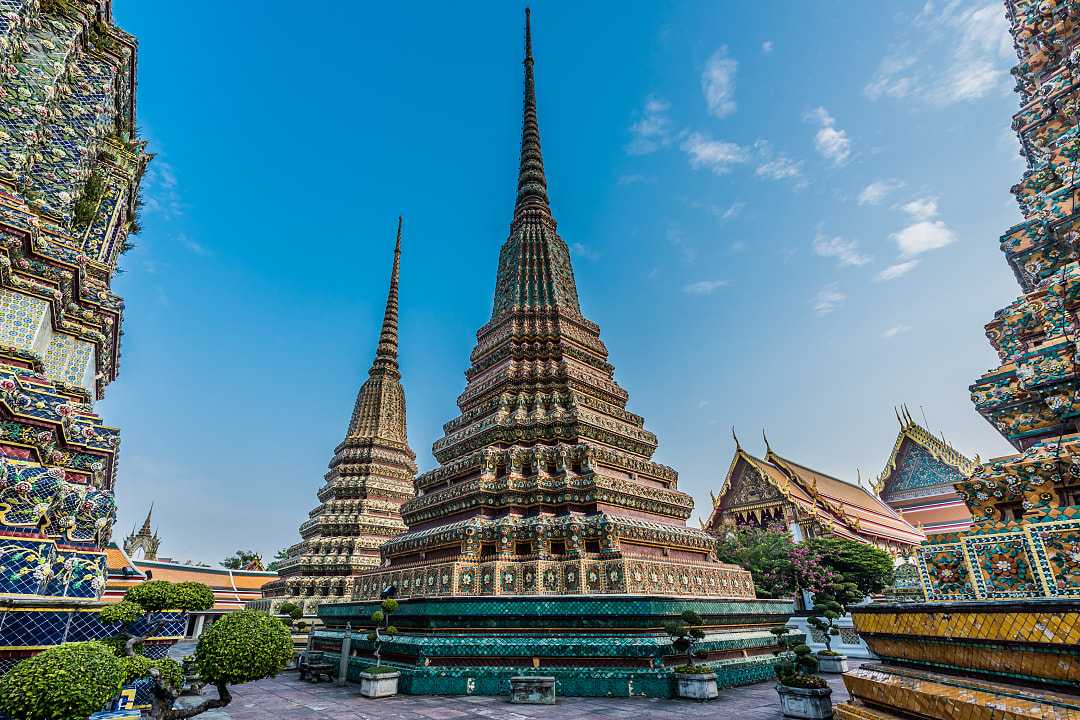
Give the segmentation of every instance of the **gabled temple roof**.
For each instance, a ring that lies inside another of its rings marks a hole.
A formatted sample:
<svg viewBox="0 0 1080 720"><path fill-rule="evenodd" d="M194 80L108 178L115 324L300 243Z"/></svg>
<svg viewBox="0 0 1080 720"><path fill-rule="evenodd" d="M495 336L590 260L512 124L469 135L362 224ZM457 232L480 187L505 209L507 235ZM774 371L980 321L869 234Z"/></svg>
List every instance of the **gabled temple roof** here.
<svg viewBox="0 0 1080 720"><path fill-rule="evenodd" d="M947 492L952 492L952 483L957 481L957 474L965 478L969 476L979 464L978 459L969 459L957 450L942 437L937 437L913 420L905 406L901 412L897 410L897 419L900 424L900 430L885 466L873 484L873 489L879 496L884 494L900 468L902 455L906 446L915 445L943 466L940 481L935 483L932 477L921 485L925 487L946 486Z"/></svg>
<svg viewBox="0 0 1080 720"><path fill-rule="evenodd" d="M836 535L853 539L890 541L905 544L919 544L926 538L923 534L900 517L898 513L868 490L777 455L768 445L764 459L755 457L738 445L720 492L713 496L713 509L706 526L713 529L720 525L720 503L728 491L740 461L750 464L789 501L816 517Z"/></svg>

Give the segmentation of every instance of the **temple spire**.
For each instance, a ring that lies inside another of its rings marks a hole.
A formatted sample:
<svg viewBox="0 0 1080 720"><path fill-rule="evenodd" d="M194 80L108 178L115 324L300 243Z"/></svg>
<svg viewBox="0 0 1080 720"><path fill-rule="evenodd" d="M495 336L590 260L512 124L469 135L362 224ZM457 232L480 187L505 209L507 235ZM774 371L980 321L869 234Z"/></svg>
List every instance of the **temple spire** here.
<svg viewBox="0 0 1080 720"><path fill-rule="evenodd" d="M152 520L153 502L149 509L148 513L140 530L139 534L151 535L151 524Z"/></svg>
<svg viewBox="0 0 1080 720"><path fill-rule="evenodd" d="M403 217L399 215L390 283L379 340L374 361L371 369L371 373L381 370L398 371L398 291Z"/></svg>
<svg viewBox="0 0 1080 720"><path fill-rule="evenodd" d="M541 150L537 113L531 36L530 9L525 9L524 88L523 116L517 198L515 207L514 222L520 222L527 210L538 210L552 220L548 198L546 181Z"/></svg>

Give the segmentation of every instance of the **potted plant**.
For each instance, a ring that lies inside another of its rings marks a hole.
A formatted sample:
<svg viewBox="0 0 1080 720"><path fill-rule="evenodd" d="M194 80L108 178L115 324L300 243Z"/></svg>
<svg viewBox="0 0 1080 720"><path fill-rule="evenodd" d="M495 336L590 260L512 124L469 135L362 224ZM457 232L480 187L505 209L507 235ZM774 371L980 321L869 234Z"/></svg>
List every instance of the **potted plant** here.
<svg viewBox="0 0 1080 720"><path fill-rule="evenodd" d="M807 618L807 623L812 627L822 632L826 648L818 652L817 657L820 671L827 673L842 673L848 670L847 656L832 650L831 645L832 638L840 634L836 622L846 611L846 607L861 600L863 595L856 584L848 582L831 583L826 589L815 594L814 599L813 615Z"/></svg>
<svg viewBox="0 0 1080 720"><path fill-rule="evenodd" d="M397 628L390 623L391 616L398 608L399 604L395 599L389 598L382 601L380 608L373 612L371 618L376 627L368 633L367 639L374 644L374 652L376 664L365 667L360 673L361 684L360 695L370 698L376 698L392 696L397 694L400 672L394 668L381 665L381 651L383 642L392 638L398 633Z"/></svg>
<svg viewBox="0 0 1080 720"><path fill-rule="evenodd" d="M780 699L782 712L785 717L798 718L802 720L825 720L832 717L831 690L825 680L814 674L818 666L818 661L808 646L802 643L789 647L788 627L779 627L769 631L776 635L781 648L773 653L779 658L773 666L778 682L776 688Z"/></svg>
<svg viewBox="0 0 1080 720"><path fill-rule="evenodd" d="M699 614L690 610L682 612L680 622L669 622L665 624L665 630L672 638L672 645L678 652L687 654L688 664L674 668L673 676L676 682L676 696L695 699L704 701L717 697L718 693L715 673L694 664L695 646L698 641L704 638L705 634L700 627L703 623Z"/></svg>

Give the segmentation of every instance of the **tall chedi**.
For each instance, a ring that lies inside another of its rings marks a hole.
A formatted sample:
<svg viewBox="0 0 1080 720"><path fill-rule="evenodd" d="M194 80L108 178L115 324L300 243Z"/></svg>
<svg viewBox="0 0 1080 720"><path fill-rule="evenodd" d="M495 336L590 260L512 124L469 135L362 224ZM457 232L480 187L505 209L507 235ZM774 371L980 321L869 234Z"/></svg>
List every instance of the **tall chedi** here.
<svg viewBox="0 0 1080 720"><path fill-rule="evenodd" d="M415 455L408 444L405 397L398 364L398 292L401 246L402 222L399 218L389 290L375 357L366 380L360 388L344 440L336 448L318 498L320 502L300 528L301 542L288 549L288 556L278 568L281 579L264 587L264 597L283 601L287 599L302 605L306 614L314 614L317 604L351 599L357 573L380 564L379 546L405 529L400 513L400 505L414 496Z"/></svg>
<svg viewBox="0 0 1080 720"><path fill-rule="evenodd" d="M106 636L116 630L102 627L95 614L76 611L99 597L107 577L103 545L109 541L115 514L113 488L117 470L118 430L103 423L92 406L117 375L123 301L109 287L135 221L139 182L149 157L142 142L134 140L136 40L112 24L110 1L5 0L0 9L0 478L0 592L0 672L15 660L49 644Z"/></svg>
<svg viewBox="0 0 1080 720"><path fill-rule="evenodd" d="M1020 63L1013 69L1022 106L1013 119L1029 169L1012 189L1025 219L1000 237L1000 246L1023 294L995 315L985 330L1002 364L977 379L970 389L975 407L1018 452L981 463L955 486L971 514L972 526L967 531L934 535L920 548L917 560L927 605L870 605L853 611L856 629L885 665L862 667L844 676L854 701L836 708L838 717L848 720L911 718L1071 718L1080 715L1080 699L1056 691L1075 692L1080 685L1080 442L1080 182L1080 3L1060 0L1007 0L1006 9Z"/></svg>
<svg viewBox="0 0 1080 720"><path fill-rule="evenodd" d="M596 324L583 317L567 245L557 233L541 151L530 25L526 14L523 119L516 199L508 237L501 248L491 320L479 330L459 402L460 415L444 425L445 434L432 448L439 467L416 478L418 496L400 507L409 530L382 546L383 566L359 577L353 597L360 601L391 593L404 600L393 620L402 634L392 652L404 659L407 692L504 692L507 678L523 667L546 666L555 653L564 694L668 694L672 647L655 629L690 607L702 613L711 629L706 649L738 655L720 681L740 682L771 673L768 648L774 639L757 623L782 621L792 605L785 601L757 601L749 572L716 561L712 537L686 525L694 501L677 487L677 472L651 460L658 442L641 417L626 410L628 393L617 384ZM370 607L359 604L322 606L320 616L329 627L370 625ZM615 668L604 679L583 667ZM521 629L532 626L547 628L542 636ZM360 637L352 647L371 650Z"/></svg>

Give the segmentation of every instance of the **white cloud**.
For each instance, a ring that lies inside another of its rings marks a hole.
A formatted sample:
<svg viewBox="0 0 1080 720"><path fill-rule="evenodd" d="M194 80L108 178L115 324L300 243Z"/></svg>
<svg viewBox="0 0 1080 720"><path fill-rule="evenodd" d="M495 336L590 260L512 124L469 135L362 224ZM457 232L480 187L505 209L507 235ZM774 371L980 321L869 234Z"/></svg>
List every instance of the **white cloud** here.
<svg viewBox="0 0 1080 720"><path fill-rule="evenodd" d="M631 155L642 155L649 154L671 143L670 121L667 114L670 109L670 103L654 96L649 96L646 100L640 118L630 126L631 139L626 148L626 152Z"/></svg>
<svg viewBox="0 0 1080 720"><path fill-rule="evenodd" d="M882 337L886 339L891 339L903 333L910 331L911 327L907 325L896 325L887 329L882 333Z"/></svg>
<svg viewBox="0 0 1080 720"><path fill-rule="evenodd" d="M826 159L837 166L845 164L849 159L851 151L850 147L851 143L846 132L835 127L835 120L824 107L819 107L806 114L805 119L810 122L815 122L820 126L815 136L815 145L819 153Z"/></svg>
<svg viewBox="0 0 1080 720"><path fill-rule="evenodd" d="M884 201L887 196L904 185L902 182L895 180L879 180L871 183L864 188L859 194L857 199L858 205L877 205Z"/></svg>
<svg viewBox="0 0 1080 720"><path fill-rule="evenodd" d="M894 264L887 267L878 273L876 277L877 281L889 281L900 277L908 273L918 265L919 261L916 259L912 259Z"/></svg>
<svg viewBox="0 0 1080 720"><path fill-rule="evenodd" d="M971 7L957 2L947 2L939 10L928 2L910 24L913 29L905 40L895 45L883 59L873 78L864 88L865 93L872 101L883 97L900 98L916 96L935 104L944 105L979 99L998 89L1006 90L1009 64L1016 62L1006 18L997 1Z"/></svg>
<svg viewBox="0 0 1080 720"><path fill-rule="evenodd" d="M801 188L807 184L802 175L802 162L793 160L782 153L773 149L770 143L762 138L754 143L754 148L759 158L759 163L755 171L756 176L772 180L794 180L797 187Z"/></svg>
<svg viewBox="0 0 1080 720"><path fill-rule="evenodd" d="M761 50L763 54L768 55L772 53L774 49L774 42L770 40L765 40L761 46Z"/></svg>
<svg viewBox="0 0 1080 720"><path fill-rule="evenodd" d="M742 201L736 201L730 205L727 209L722 212L721 219L728 220L736 218L742 211L745 207L746 203Z"/></svg>
<svg viewBox="0 0 1080 720"><path fill-rule="evenodd" d="M836 283L831 283L820 290L815 297L812 304L814 312L819 316L824 316L830 314L843 304L847 298L846 294L839 290Z"/></svg>
<svg viewBox="0 0 1080 720"><path fill-rule="evenodd" d="M185 207L179 190L178 181L172 166L161 158L157 159L149 164L143 182L145 189L143 196L146 209L148 213L157 213L168 219L174 219L183 215Z"/></svg>
<svg viewBox="0 0 1080 720"><path fill-rule="evenodd" d="M650 177L642 174L626 174L620 176L617 180L617 185L622 186L649 182L653 179Z"/></svg>
<svg viewBox="0 0 1080 720"><path fill-rule="evenodd" d="M194 254L198 255L207 256L211 254L207 248L201 244L191 239L184 233L180 233L177 237L177 239L183 247Z"/></svg>
<svg viewBox="0 0 1080 720"><path fill-rule="evenodd" d="M691 166L696 169L707 168L719 176L731 171L731 165L747 162L750 154L742 147L734 143L714 140L699 133L692 133L686 137L681 145L681 149L689 156Z"/></svg>
<svg viewBox="0 0 1080 720"><path fill-rule="evenodd" d="M927 197L914 199L903 205L902 210L910 215L916 220L921 221L930 220L938 215L937 198Z"/></svg>
<svg viewBox="0 0 1080 720"><path fill-rule="evenodd" d="M597 261L601 256L599 252L579 242L575 242L570 247L571 252L576 256L589 261Z"/></svg>
<svg viewBox="0 0 1080 720"><path fill-rule="evenodd" d="M926 252L944 247L956 241L956 234L942 221L920 221L906 227L890 236L897 244L902 257L909 258Z"/></svg>
<svg viewBox="0 0 1080 720"><path fill-rule="evenodd" d="M734 98L737 61L729 57L727 46L722 46L711 55L706 64L701 77L701 86L709 110L714 116L722 118L734 113L736 108L736 103Z"/></svg>
<svg viewBox="0 0 1080 720"><path fill-rule="evenodd" d="M762 177L774 180L780 180L798 177L801 173L801 163L792 160L782 155L780 155L759 165L756 170L756 175Z"/></svg>
<svg viewBox="0 0 1080 720"><path fill-rule="evenodd" d="M703 280L688 284L683 287L683 291L688 294L695 295L711 295L718 289L726 285L726 280Z"/></svg>
<svg viewBox="0 0 1080 720"><path fill-rule="evenodd" d="M828 238L819 227L813 242L814 253L822 257L835 258L840 267L859 266L866 265L871 258L858 251L858 242L851 240L847 240L839 236Z"/></svg>

